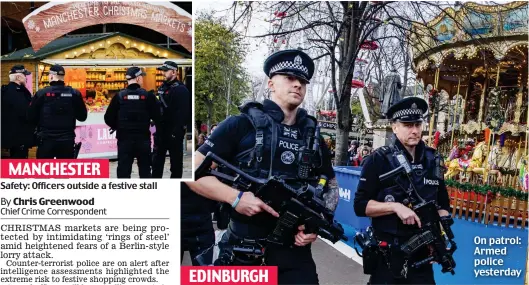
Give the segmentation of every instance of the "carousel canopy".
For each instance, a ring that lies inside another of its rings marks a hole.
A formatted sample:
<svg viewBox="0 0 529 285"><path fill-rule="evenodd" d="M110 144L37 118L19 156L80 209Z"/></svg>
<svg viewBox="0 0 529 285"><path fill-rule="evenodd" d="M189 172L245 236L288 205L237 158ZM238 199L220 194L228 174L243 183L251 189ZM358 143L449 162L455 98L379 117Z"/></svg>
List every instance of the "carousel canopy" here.
<svg viewBox="0 0 529 285"><path fill-rule="evenodd" d="M411 51L413 58L414 68L420 78L424 81L424 85L435 84L435 75L438 68L439 70L438 89L453 90L461 80L461 92L464 92L469 78L483 77L487 74L496 74L499 65L502 85L515 85L523 69L527 69L528 3L519 1L501 5L490 6L473 3L465 3L457 11L451 8L445 9L441 14L424 26L414 25L414 32L411 36Z"/></svg>

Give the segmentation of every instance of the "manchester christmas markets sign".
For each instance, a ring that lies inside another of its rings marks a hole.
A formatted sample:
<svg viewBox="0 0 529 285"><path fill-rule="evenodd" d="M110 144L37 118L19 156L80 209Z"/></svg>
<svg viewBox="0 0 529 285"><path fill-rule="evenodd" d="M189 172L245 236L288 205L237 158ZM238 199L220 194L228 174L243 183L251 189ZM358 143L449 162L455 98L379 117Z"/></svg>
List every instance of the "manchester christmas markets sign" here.
<svg viewBox="0 0 529 285"><path fill-rule="evenodd" d="M131 2L95 1L93 2L51 2L40 7L24 18L23 22L34 50L36 51L55 39L77 29L100 24L119 23L136 25L148 28L163 34L176 41L192 53L192 19L190 14L170 2L154 2L153 4L145 2Z"/></svg>

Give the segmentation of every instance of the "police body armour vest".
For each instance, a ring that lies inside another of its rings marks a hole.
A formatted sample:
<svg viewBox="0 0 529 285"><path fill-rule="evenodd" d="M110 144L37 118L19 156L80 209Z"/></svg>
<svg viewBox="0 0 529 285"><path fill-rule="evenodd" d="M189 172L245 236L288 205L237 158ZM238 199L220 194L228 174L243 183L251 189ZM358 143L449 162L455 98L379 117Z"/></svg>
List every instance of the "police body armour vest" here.
<svg viewBox="0 0 529 285"><path fill-rule="evenodd" d="M118 96L120 106L118 118L118 129L123 131L137 131L139 132L148 130L150 125L150 119L146 101L148 94L145 90L140 88L135 90L126 89L121 91L117 96Z"/></svg>
<svg viewBox="0 0 529 285"><path fill-rule="evenodd" d="M436 164L436 158L434 149L425 147L423 157L421 161L409 164L412 169L411 178L418 193L425 201L437 201L438 188L442 178L439 172L439 168ZM380 232L384 232L400 236L406 236L410 234L413 226L408 226L403 224L396 214L392 214L373 218L372 221L374 228ZM398 202L407 205L410 203L410 198L403 188L398 185L391 179L382 184L382 188L375 200L382 202ZM389 160L394 160L393 154L390 147L381 147L375 151L387 160L388 164L395 166L396 162ZM398 182L407 189L410 183L408 179L402 176Z"/></svg>
<svg viewBox="0 0 529 285"><path fill-rule="evenodd" d="M76 124L73 103L73 96L75 96L75 90L69 86L51 86L46 89L44 95L44 101L40 115L39 123L40 127L50 130L63 130L74 129Z"/></svg>
<svg viewBox="0 0 529 285"><path fill-rule="evenodd" d="M269 115L264 112L262 104L255 102L250 102L239 108L241 113L249 119L255 130L255 143L254 147L243 151L237 155L234 162L238 164L241 170L255 177L267 178L271 176L279 176L284 179L289 183L301 182L297 177L299 150L306 145L307 137L308 134L313 134L316 124L316 119L306 114L306 110L300 109L296 120L296 124L292 126L288 126L276 121ZM267 234L275 224L275 218L266 213L261 213L251 217L238 214L236 211L232 211L232 218L237 221L254 225L259 225L259 229L253 227L252 234L258 236Z"/></svg>
<svg viewBox="0 0 529 285"><path fill-rule="evenodd" d="M262 104L255 102L250 102L240 108L242 114L246 116L252 124L255 130L255 144L253 148L244 151L237 155L237 160L241 169L251 175L263 178L267 178L271 176L279 176L286 178L295 179L297 176L297 164L301 148L306 147L308 136L313 135L316 124L316 119L306 114L306 110L300 109L297 116L295 125L289 126L276 121L269 115L264 112Z"/></svg>

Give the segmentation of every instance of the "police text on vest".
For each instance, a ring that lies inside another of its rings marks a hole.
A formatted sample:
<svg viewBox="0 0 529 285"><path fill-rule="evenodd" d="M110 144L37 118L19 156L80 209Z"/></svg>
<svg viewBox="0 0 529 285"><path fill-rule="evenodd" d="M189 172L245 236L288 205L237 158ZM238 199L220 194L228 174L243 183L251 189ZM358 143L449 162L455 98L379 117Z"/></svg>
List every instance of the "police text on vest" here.
<svg viewBox="0 0 529 285"><path fill-rule="evenodd" d="M295 143L287 142L288 141L279 140L279 147L282 147L287 149L292 150L298 151L299 149L299 144Z"/></svg>
<svg viewBox="0 0 529 285"><path fill-rule="evenodd" d="M424 178L424 184L427 185L439 186L439 180L430 179Z"/></svg>

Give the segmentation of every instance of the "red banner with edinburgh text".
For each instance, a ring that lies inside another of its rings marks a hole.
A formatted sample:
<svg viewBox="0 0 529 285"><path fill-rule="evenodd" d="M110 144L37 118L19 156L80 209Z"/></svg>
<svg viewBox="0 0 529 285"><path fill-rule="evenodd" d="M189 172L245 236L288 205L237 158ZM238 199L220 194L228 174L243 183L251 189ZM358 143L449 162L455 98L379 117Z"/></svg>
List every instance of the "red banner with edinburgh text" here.
<svg viewBox="0 0 529 285"><path fill-rule="evenodd" d="M26 178L109 178L110 174L109 161L106 159L1 159L1 169L0 174L1 178L17 178L21 179Z"/></svg>
<svg viewBox="0 0 529 285"><path fill-rule="evenodd" d="M278 272L276 266L181 266L181 285L199 284L203 285L222 284L235 284L240 285L253 284L276 285L278 284Z"/></svg>

